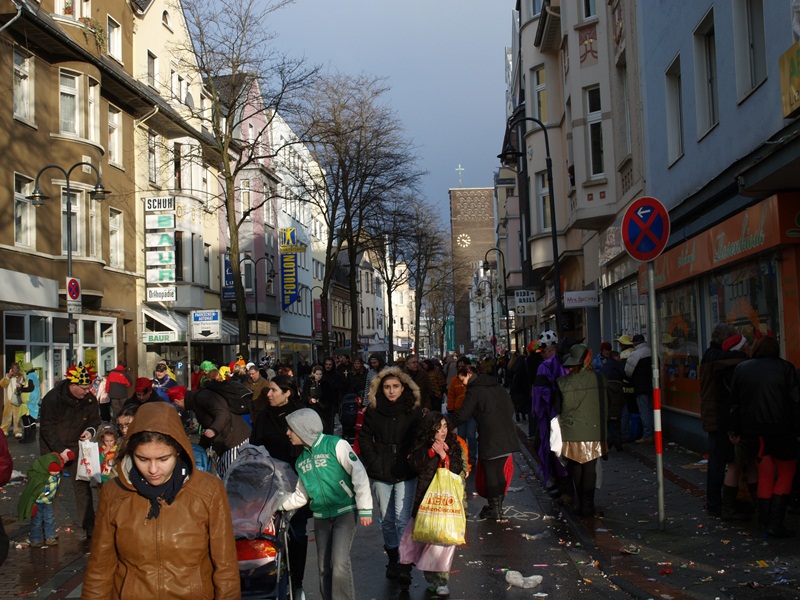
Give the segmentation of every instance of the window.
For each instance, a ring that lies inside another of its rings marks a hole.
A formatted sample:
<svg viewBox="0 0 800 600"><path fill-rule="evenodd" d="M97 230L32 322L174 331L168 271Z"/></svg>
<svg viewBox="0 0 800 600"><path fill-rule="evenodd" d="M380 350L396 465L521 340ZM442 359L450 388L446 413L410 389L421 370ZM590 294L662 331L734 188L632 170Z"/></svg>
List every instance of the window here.
<svg viewBox="0 0 800 600"><path fill-rule="evenodd" d="M205 286L208 287L210 286L211 276L211 246L208 244L203 244L203 257L204 263L203 276L204 280L200 282Z"/></svg>
<svg viewBox="0 0 800 600"><path fill-rule="evenodd" d="M533 116L543 122L547 122L547 105L546 82L546 73L544 65L531 70L531 79L533 87L533 91L532 95L534 99L534 104L533 108L534 114Z"/></svg>
<svg viewBox="0 0 800 600"><path fill-rule="evenodd" d="M767 64L763 0L734 0L733 8L734 51L736 67L736 82L738 99L740 100L767 78Z"/></svg>
<svg viewBox="0 0 800 600"><path fill-rule="evenodd" d="M601 99L599 86L586 90L587 129L588 133L587 146L589 153L589 157L590 177L602 176L604 172L604 163L602 121Z"/></svg>
<svg viewBox="0 0 800 600"><path fill-rule="evenodd" d="M33 208L30 201L25 197L32 194L32 188L33 180L24 176L19 174L14 174L14 236L15 246L32 247L32 237L34 229L33 218Z"/></svg>
<svg viewBox="0 0 800 600"><path fill-rule="evenodd" d="M31 56L19 50L14 49L14 85L13 108L15 117L28 121L33 122L34 118L33 109L34 105L33 100L33 60Z"/></svg>
<svg viewBox="0 0 800 600"><path fill-rule="evenodd" d="M164 10L162 14L162 22L166 27L171 28L171 23L170 16L167 10Z"/></svg>
<svg viewBox="0 0 800 600"><path fill-rule="evenodd" d="M123 231L123 215L122 211L111 208L109 214L109 261L111 266L120 267L124 266L124 259L123 252L124 246L123 242L124 238Z"/></svg>
<svg viewBox="0 0 800 600"><path fill-rule="evenodd" d="M546 172L536 173L536 187L539 221L539 232L550 231L552 227L552 217L550 209L550 196L548 182Z"/></svg>
<svg viewBox="0 0 800 600"><path fill-rule="evenodd" d="M69 214L67 208L67 193L66 188L62 188L62 239L61 248L64 255L68 254L68 244L71 245L72 253L81 255L83 246L80 242L81 229L80 224L81 204L82 192L71 191L70 198ZM67 237L71 237L70 241Z"/></svg>
<svg viewBox="0 0 800 600"><path fill-rule="evenodd" d="M61 133L79 135L79 115L78 86L79 76L65 71L60 71L60 129Z"/></svg>
<svg viewBox="0 0 800 600"><path fill-rule="evenodd" d="M150 182L154 184L158 184L158 165L157 140L157 136L155 132L149 130L148 135L148 177Z"/></svg>
<svg viewBox="0 0 800 600"><path fill-rule="evenodd" d="M121 138L121 111L115 107L109 104L108 109L108 158L110 164L122 165L121 147L122 149Z"/></svg>
<svg viewBox="0 0 800 600"><path fill-rule="evenodd" d="M711 129L718 121L717 74L714 22L713 10L710 10L694 33L695 78L697 121L698 133L702 135Z"/></svg>
<svg viewBox="0 0 800 600"><path fill-rule="evenodd" d="M107 49L109 55L119 60L122 60L121 46L121 26L112 17L108 16Z"/></svg>
<svg viewBox="0 0 800 600"><path fill-rule="evenodd" d="M156 88L157 76L157 58L152 52L148 51L147 54L147 82L150 87Z"/></svg>
<svg viewBox="0 0 800 600"><path fill-rule="evenodd" d="M583 15L584 19L588 19L593 18L597 16L596 5L596 0L583 0Z"/></svg>
<svg viewBox="0 0 800 600"><path fill-rule="evenodd" d="M88 138L92 141L98 144L100 143L100 84L95 80L89 78L88 96L87 100L88 104Z"/></svg>
<svg viewBox="0 0 800 600"><path fill-rule="evenodd" d="M626 156L632 154L631 120L630 101L629 93L628 74L626 65L622 65L621 68L620 78L621 82L624 114L623 125L624 131L623 131L625 147L625 152Z"/></svg>
<svg viewBox="0 0 800 600"><path fill-rule="evenodd" d="M98 258L98 220L98 201L94 200L90 198L89 203L89 255L93 258Z"/></svg>
<svg viewBox="0 0 800 600"><path fill-rule="evenodd" d="M175 143L173 147L173 188L176 190L182 190L182 145L179 143Z"/></svg>
<svg viewBox="0 0 800 600"><path fill-rule="evenodd" d="M540 14L541 10L542 0L528 0L528 4L529 18L532 18Z"/></svg>
<svg viewBox="0 0 800 600"><path fill-rule="evenodd" d="M682 97L681 74L680 56L678 56L669 67L666 72L666 101L667 141L668 161L670 165L676 161L682 156L684 151L683 130Z"/></svg>
<svg viewBox="0 0 800 600"><path fill-rule="evenodd" d="M245 215L251 209L250 188L250 180L241 180L241 200L242 214Z"/></svg>

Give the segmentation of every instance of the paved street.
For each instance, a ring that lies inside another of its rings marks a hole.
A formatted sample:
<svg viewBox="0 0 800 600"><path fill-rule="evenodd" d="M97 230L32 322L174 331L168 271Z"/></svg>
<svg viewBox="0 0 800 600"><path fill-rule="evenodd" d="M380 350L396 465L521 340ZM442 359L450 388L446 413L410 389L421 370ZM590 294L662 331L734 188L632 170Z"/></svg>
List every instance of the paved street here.
<svg viewBox="0 0 800 600"><path fill-rule="evenodd" d="M450 588L454 599L555 597L559 598L694 598L708 600L719 598L800 598L797 576L800 569L797 540L765 540L754 521L736 526L705 517L703 506L704 469L701 456L671 445L664 452L666 527L660 532L658 525L653 449L629 444L622 453L614 451L604 464L603 487L598 493L597 504L601 515L594 519L576 519L559 511L542 491L531 470L532 458L527 448L515 456L515 478L506 502L508 523L498 524L469 519L467 545L456 552ZM12 548L10 556L0 573L0 597L78 598L82 569L85 562L85 546L67 515L73 501L68 483L56 512L61 544L49 549ZM429 598L423 576L417 571L408 597L382 576L385 561L379 529L376 525L358 530L352 551L358 599ZM15 524L13 514L21 485L10 485L0 492L0 509L7 529L15 541L25 540L29 523ZM505 581L505 569L519 570L523 576L543 575L542 585L532 590L510 587ZM305 587L308 600L319 599L313 544L310 548ZM33 449L10 441L17 470L27 469ZM482 498L470 497L470 514L474 516L482 505ZM789 526L800 526L800 519L791 516L787 519ZM622 554L622 547L628 547L637 554Z"/></svg>

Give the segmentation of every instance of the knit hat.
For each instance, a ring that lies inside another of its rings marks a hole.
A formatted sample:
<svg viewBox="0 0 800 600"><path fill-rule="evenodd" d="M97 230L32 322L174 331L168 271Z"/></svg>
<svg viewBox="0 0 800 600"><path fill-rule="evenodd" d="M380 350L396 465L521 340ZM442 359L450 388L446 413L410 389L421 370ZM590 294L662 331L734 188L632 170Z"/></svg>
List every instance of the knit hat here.
<svg viewBox="0 0 800 600"><path fill-rule="evenodd" d="M319 415L314 409L301 409L287 415L286 420L287 424L307 446L311 446L323 430L323 425Z"/></svg>
<svg viewBox="0 0 800 600"><path fill-rule="evenodd" d="M722 345L723 350L728 351L737 351L742 349L748 340L741 334L736 334L731 336L724 341Z"/></svg>
<svg viewBox="0 0 800 600"><path fill-rule="evenodd" d="M641 334L635 334L632 339L632 341L634 345L645 342L645 337Z"/></svg>
<svg viewBox="0 0 800 600"><path fill-rule="evenodd" d="M205 360L207 361L203 361L200 365L200 369L205 372L211 371L212 370L216 368L216 366L211 361Z"/></svg>
<svg viewBox="0 0 800 600"><path fill-rule="evenodd" d="M174 403L177 400L182 400L186 397L187 388L184 386L177 385L179 386L174 386L168 389L166 393L170 401Z"/></svg>
<svg viewBox="0 0 800 600"><path fill-rule="evenodd" d="M136 378L135 385L135 393L146 393L152 389L152 380L144 377Z"/></svg>
<svg viewBox="0 0 800 600"><path fill-rule="evenodd" d="M612 350L612 346L610 342L605 341L600 344L600 350L603 351L605 350L610 351Z"/></svg>

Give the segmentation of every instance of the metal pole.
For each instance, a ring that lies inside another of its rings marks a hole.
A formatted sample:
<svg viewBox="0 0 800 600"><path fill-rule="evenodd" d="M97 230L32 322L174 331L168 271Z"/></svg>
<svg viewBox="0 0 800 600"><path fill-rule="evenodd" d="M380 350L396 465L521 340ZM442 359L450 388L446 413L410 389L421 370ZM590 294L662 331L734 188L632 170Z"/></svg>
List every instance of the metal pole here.
<svg viewBox="0 0 800 600"><path fill-rule="evenodd" d="M661 416L661 400L660 377L658 350L658 331L654 276L654 262L650 261L647 266L648 276L648 296L649 304L651 361L652 371L653 395L654 429L654 434L656 465L658 510L659 530L665 530L664 486L663 465L663 442Z"/></svg>
<svg viewBox="0 0 800 600"><path fill-rule="evenodd" d="M72 278L72 238L71 223L72 219L71 214L71 195L70 178L69 173L66 176L66 188L67 198L66 202L67 218L67 258L68 278ZM69 290L67 290L66 301L67 299L68 325L68 364L75 364L73 360L74 343L73 336L73 315L70 309Z"/></svg>
<svg viewBox="0 0 800 600"><path fill-rule="evenodd" d="M259 299L258 279L257 275L258 269L258 262L263 259L259 259L254 267L254 285L255 307L255 312L256 330L255 334L256 340L256 360L258 360L260 351L259 336L259 304L258 297Z"/></svg>
<svg viewBox="0 0 800 600"><path fill-rule="evenodd" d="M508 298L508 290L506 266L506 262L504 254L498 247L492 247L486 254L484 258L484 263L489 262L485 259L488 257L488 253L492 251L496 251L502 259L503 263L502 271L504 288L504 295L506 303L505 317L507 330L507 349L510 353L511 349L510 322L510 308ZM499 267L499 260L498 265Z"/></svg>

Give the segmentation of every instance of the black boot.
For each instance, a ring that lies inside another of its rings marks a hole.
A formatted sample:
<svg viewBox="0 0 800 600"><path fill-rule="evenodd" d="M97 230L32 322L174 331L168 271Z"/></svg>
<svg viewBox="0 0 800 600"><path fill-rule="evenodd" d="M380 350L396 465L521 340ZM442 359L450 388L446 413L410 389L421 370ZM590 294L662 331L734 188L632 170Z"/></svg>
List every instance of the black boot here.
<svg viewBox="0 0 800 600"><path fill-rule="evenodd" d="M385 547L385 548L389 561L386 567L385 577L389 579L397 579L400 573L399 556L399 548L391 548Z"/></svg>
<svg viewBox="0 0 800 600"><path fill-rule="evenodd" d="M741 521L748 520L749 516L736 509L736 501L738 493L738 487L725 485L722 490L722 498L721 519L727 521Z"/></svg>
<svg viewBox="0 0 800 600"><path fill-rule="evenodd" d="M412 580L412 573L411 575L412 565L408 564L399 563L398 566L398 571L397 580L399 584L402 591L408 591L410 587Z"/></svg>
<svg viewBox="0 0 800 600"><path fill-rule="evenodd" d="M20 420L23 430L23 437L19 441L22 443L31 443L36 441L36 429L37 428L36 421L29 415L24 415Z"/></svg>
<svg viewBox="0 0 800 600"><path fill-rule="evenodd" d="M759 525L766 528L769 524L770 518L770 511L771 499L757 498L756 504L757 506L758 519Z"/></svg>
<svg viewBox="0 0 800 600"><path fill-rule="evenodd" d="M496 497L488 498L488 504L482 508L479 514L479 518L481 518L498 521L502 519L503 515L502 503L504 499L504 496L500 496Z"/></svg>
<svg viewBox="0 0 800 600"><path fill-rule="evenodd" d="M784 524L785 513L789 503L789 495L773 495L770 504L770 508L769 523L767 529L767 533L770 537L781 538L788 538L795 536L795 531L787 529Z"/></svg>

